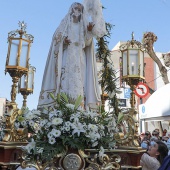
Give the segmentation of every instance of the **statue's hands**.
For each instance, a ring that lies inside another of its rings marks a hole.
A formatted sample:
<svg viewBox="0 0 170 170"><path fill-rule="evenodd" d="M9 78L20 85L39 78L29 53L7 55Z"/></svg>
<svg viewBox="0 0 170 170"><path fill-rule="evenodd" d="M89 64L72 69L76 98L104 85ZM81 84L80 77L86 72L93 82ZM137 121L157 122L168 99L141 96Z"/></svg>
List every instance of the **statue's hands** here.
<svg viewBox="0 0 170 170"><path fill-rule="evenodd" d="M68 38L67 36L64 40L64 44L69 45L70 45L71 42Z"/></svg>
<svg viewBox="0 0 170 170"><path fill-rule="evenodd" d="M87 29L88 31L92 31L93 28L95 24L92 23L94 22L89 22L89 26L88 24Z"/></svg>

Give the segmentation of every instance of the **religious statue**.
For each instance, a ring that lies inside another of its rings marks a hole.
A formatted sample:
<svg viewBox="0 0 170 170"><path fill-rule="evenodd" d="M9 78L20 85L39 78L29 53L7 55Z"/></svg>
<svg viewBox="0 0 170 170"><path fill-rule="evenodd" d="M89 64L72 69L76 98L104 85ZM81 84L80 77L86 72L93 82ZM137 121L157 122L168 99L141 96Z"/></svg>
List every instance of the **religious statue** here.
<svg viewBox="0 0 170 170"><path fill-rule="evenodd" d="M94 48L93 37L103 37L106 33L106 29L105 24L102 13L102 6L99 0L84 0L84 5L76 2L72 4L70 8L68 13L61 22L59 26L56 30L53 36L51 45L48 56L44 73L40 95L39 100L38 107L49 106L55 105L53 100L49 94L52 93L56 96L59 93L63 92L70 96L71 98L75 99L81 95L84 99L83 104L85 109L87 107L95 108L101 101L97 73L96 61ZM92 22L88 22L91 16Z"/></svg>

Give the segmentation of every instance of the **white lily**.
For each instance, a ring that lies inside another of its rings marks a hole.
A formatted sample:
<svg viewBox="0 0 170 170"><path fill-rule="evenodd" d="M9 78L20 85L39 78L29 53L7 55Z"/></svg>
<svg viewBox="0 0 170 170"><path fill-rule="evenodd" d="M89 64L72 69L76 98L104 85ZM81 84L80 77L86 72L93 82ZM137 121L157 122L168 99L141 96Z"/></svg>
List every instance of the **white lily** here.
<svg viewBox="0 0 170 170"><path fill-rule="evenodd" d="M91 132L87 134L86 133L86 137L90 138L92 142L96 141L96 140L101 138L100 134L99 133Z"/></svg>
<svg viewBox="0 0 170 170"><path fill-rule="evenodd" d="M89 124L88 126L88 130L95 132L99 131L98 130L98 127L97 126L93 124Z"/></svg>
<svg viewBox="0 0 170 170"><path fill-rule="evenodd" d="M34 151L36 143L33 138L32 138L31 142L28 143L25 147L25 148L28 152L29 154L33 148Z"/></svg>
<svg viewBox="0 0 170 170"><path fill-rule="evenodd" d="M97 141L93 143L92 146L93 147L97 146L98 145L98 141Z"/></svg>
<svg viewBox="0 0 170 170"><path fill-rule="evenodd" d="M104 155L104 149L101 145L99 153L100 158L101 157L105 156Z"/></svg>
<svg viewBox="0 0 170 170"><path fill-rule="evenodd" d="M80 113L75 113L77 114L72 114L70 118L70 122L72 119L74 122L78 122L79 121Z"/></svg>
<svg viewBox="0 0 170 170"><path fill-rule="evenodd" d="M81 124L83 123L78 122L74 124L73 122L72 127L74 129L72 133L73 136L76 132L79 137L81 132L83 133L86 132L84 128L85 125Z"/></svg>
<svg viewBox="0 0 170 170"><path fill-rule="evenodd" d="M50 112L49 115L49 119L50 119L55 116L56 116L58 115L54 112Z"/></svg>

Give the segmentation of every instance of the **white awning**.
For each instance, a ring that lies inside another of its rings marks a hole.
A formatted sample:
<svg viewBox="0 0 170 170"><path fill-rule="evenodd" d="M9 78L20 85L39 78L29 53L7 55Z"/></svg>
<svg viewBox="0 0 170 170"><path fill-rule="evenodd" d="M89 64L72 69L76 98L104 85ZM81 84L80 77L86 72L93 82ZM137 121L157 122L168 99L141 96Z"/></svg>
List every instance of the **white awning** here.
<svg viewBox="0 0 170 170"><path fill-rule="evenodd" d="M166 85L165 85L154 92L148 99L144 104L139 105L139 115L140 119L144 119L153 118L163 117L170 116L170 83Z"/></svg>

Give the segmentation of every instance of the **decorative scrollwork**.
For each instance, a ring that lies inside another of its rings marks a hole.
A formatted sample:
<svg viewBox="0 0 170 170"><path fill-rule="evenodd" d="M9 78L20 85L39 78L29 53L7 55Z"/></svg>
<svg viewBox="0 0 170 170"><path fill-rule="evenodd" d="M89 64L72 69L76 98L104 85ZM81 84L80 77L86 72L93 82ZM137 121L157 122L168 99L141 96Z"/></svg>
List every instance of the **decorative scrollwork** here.
<svg viewBox="0 0 170 170"><path fill-rule="evenodd" d="M28 134L28 129L24 128L22 128L16 129L14 123L20 111L21 110L17 109L15 103L14 105L10 105L9 108L10 111L8 111L12 113L8 115L6 115L6 126L4 130L5 134L4 139L3 137L3 141L8 142L27 142Z"/></svg>
<svg viewBox="0 0 170 170"><path fill-rule="evenodd" d="M135 147L139 147L139 144L137 138L138 140L138 136L136 134L138 126L137 122L132 115L134 115L135 110L131 109L128 113L125 113L122 121L121 126L123 127L124 131L124 133L119 133L115 134L115 137L114 135L116 141L119 147L120 146L124 146Z"/></svg>
<svg viewBox="0 0 170 170"><path fill-rule="evenodd" d="M30 40L28 41L33 42L34 38L31 34L27 34L25 30L26 30L26 23L23 22L25 21L20 22L20 20L18 24L20 25L18 26L22 28L19 30L18 29L16 30L10 31L8 34L8 40L12 39L10 38L14 38L18 35L19 35L21 39L23 35L27 40Z"/></svg>
<svg viewBox="0 0 170 170"><path fill-rule="evenodd" d="M90 150L89 148L88 153L88 155L85 154L85 152L78 150L80 151L76 151L70 152L69 149L67 153L58 154L54 159L49 162L42 161L41 159L34 161L36 160L32 158L34 157L29 157L29 155L27 153L23 152L22 155L22 160L21 167L23 168L30 167L34 167L38 170L48 170L46 169L55 170L108 170L108 169L112 170L116 170L120 169L120 165L119 164L121 159L120 156L109 151L107 154L105 154L101 157L98 156L98 150Z"/></svg>
<svg viewBox="0 0 170 170"><path fill-rule="evenodd" d="M129 48L136 48L140 49L144 51L144 45L140 42L136 40L134 40L134 34L132 31L132 40L128 41L127 42L127 43L121 45L120 47L120 51L122 51Z"/></svg>
<svg viewBox="0 0 170 170"><path fill-rule="evenodd" d="M119 155L115 154L107 153L108 154L104 154L104 155L99 157L99 158L98 160L98 156L99 155L95 154L92 156L94 157L86 158L86 162L90 164L89 165L86 169L85 167L85 170L105 170L109 169L112 170L116 170L120 169L120 167L119 163L121 159Z"/></svg>

